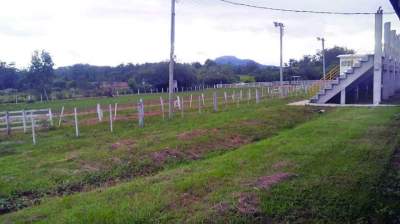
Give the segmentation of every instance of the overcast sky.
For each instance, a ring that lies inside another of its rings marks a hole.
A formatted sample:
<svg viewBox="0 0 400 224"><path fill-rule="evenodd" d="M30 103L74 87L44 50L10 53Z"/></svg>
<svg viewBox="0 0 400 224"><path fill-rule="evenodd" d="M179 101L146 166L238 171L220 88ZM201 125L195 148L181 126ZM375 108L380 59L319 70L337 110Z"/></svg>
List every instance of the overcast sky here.
<svg viewBox="0 0 400 224"><path fill-rule="evenodd" d="M132 63L155 62L168 60L169 52L170 0L164 0L0 0L1 5L0 22L0 61L16 62L18 67L26 67L29 63L32 52L36 49L44 49L50 52L57 67L79 63L87 63L97 65L116 65L122 63ZM290 58L299 58L303 55L316 53L321 46L315 37L324 36L327 40L327 47L338 45L354 49L361 53L371 52L374 44L373 35L374 16L341 16L298 14L268 11L227 5L216 0L178 0L177 7L176 55L179 62L203 61L208 58L214 58L225 55L234 55L238 57L252 59L264 64L279 64L279 31L273 27L273 21L280 21L286 24L284 51L286 61ZM393 10L388 0L331 0L232 0L238 2L243 2L273 7L312 10L355 11L375 12L380 5L387 12ZM393 15L385 15L384 21L392 21L394 27L400 27L399 19Z"/></svg>

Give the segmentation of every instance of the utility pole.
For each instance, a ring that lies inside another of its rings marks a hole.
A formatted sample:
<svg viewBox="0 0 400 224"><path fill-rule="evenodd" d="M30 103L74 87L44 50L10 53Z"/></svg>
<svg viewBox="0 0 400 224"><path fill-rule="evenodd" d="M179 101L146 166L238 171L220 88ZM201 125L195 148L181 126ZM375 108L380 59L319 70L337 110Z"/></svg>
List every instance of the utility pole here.
<svg viewBox="0 0 400 224"><path fill-rule="evenodd" d="M317 40L322 42L322 51L323 67L323 79L326 80L326 67L325 52L325 43L326 39L322 37L317 37Z"/></svg>
<svg viewBox="0 0 400 224"><path fill-rule="evenodd" d="M284 24L279 22L274 22L275 27L279 27L280 33L280 86L282 89L283 85L283 38L284 28Z"/></svg>
<svg viewBox="0 0 400 224"><path fill-rule="evenodd" d="M171 119L173 115L173 102L174 84L174 60L175 54L174 56L175 44L175 0L171 0L171 44L170 55L169 74L169 118Z"/></svg>

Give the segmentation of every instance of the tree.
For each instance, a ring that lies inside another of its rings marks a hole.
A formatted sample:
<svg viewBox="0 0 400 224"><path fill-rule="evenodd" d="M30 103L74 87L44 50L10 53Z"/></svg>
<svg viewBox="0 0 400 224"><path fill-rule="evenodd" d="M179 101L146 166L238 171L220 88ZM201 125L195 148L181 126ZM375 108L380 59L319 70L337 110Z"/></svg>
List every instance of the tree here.
<svg viewBox="0 0 400 224"><path fill-rule="evenodd" d="M138 88L138 86L135 79L134 78L130 78L132 79L129 79L128 84L130 88L132 91L136 91Z"/></svg>
<svg viewBox="0 0 400 224"><path fill-rule="evenodd" d="M52 83L54 78L54 64L50 54L44 50L40 51L34 51L33 56L32 54L31 64L28 71L26 81L28 86L33 90L35 94L39 95L43 93L48 101L48 94L51 90Z"/></svg>
<svg viewBox="0 0 400 224"><path fill-rule="evenodd" d="M17 89L18 87L18 82L20 78L18 74L17 70L14 66L14 64L8 64L5 62L0 61L0 89Z"/></svg>

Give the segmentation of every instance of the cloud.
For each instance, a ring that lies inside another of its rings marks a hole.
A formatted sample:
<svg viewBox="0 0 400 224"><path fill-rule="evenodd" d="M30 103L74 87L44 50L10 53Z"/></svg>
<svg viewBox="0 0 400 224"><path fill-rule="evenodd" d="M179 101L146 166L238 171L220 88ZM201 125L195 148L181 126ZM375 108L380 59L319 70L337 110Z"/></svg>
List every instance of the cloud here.
<svg viewBox="0 0 400 224"><path fill-rule="evenodd" d="M169 55L170 1L162 0L38 0L34 1L20 0L2 2L2 13L0 17L0 60L13 61L20 67L28 65L32 51L36 49L46 49L52 53L57 66L79 63L87 63L101 65L115 65L129 62L138 63L168 60ZM245 58L250 58L266 64L279 64L279 31L273 26L272 21L281 21L285 23L284 55L286 60L317 52L320 48L320 43L316 40L316 36L325 36L328 48L337 45L353 48L361 52L370 51L373 47L373 16L339 16L300 14L267 11L226 5L216 0L180 0L177 5L176 44L176 55L180 62L203 61L208 58L213 58L223 55L234 55ZM291 0L234 0L273 7L318 10L355 11L375 11L381 4L386 11L393 11L388 0L357 0L353 1L343 0L330 1L312 0L295 1ZM393 27L400 29L399 19L395 16L385 16L385 21L393 21Z"/></svg>

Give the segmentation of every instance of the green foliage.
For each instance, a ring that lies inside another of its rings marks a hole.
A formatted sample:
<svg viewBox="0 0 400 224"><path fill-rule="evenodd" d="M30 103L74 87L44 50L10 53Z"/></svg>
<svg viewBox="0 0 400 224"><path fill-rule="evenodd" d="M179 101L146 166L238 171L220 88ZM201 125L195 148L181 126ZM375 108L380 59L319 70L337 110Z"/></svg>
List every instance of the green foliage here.
<svg viewBox="0 0 400 224"><path fill-rule="evenodd" d="M254 79L256 78L250 75L241 75L240 77L240 81L246 83L251 83L255 82L256 79Z"/></svg>
<svg viewBox="0 0 400 224"><path fill-rule="evenodd" d="M30 66L26 76L23 81L28 89L32 90L38 95L42 94L46 95L51 92L52 83L54 78L54 64L51 57L49 53L43 50L41 52L37 51L33 53Z"/></svg>

